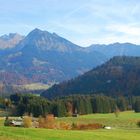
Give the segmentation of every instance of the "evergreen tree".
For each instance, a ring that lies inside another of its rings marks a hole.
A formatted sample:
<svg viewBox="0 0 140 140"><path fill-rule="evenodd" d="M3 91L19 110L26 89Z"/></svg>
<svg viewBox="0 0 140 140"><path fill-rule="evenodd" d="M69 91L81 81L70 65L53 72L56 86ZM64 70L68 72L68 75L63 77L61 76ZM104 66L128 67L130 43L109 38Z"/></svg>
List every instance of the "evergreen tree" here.
<svg viewBox="0 0 140 140"><path fill-rule="evenodd" d="M135 104L134 108L135 112L140 112L140 99L137 99L135 103Z"/></svg>
<svg viewBox="0 0 140 140"><path fill-rule="evenodd" d="M117 100L117 104L118 108L122 111L125 111L127 108L127 103L125 98L123 97L119 97Z"/></svg>

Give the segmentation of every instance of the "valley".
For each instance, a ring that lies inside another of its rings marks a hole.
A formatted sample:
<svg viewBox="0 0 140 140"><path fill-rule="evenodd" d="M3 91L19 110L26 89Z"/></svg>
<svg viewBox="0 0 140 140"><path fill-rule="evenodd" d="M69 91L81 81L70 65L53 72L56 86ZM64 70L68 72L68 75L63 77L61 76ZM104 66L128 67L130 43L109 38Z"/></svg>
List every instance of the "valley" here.
<svg viewBox="0 0 140 140"><path fill-rule="evenodd" d="M140 1L138 0L53 0L0 0L0 140L140 140L140 10Z"/></svg>

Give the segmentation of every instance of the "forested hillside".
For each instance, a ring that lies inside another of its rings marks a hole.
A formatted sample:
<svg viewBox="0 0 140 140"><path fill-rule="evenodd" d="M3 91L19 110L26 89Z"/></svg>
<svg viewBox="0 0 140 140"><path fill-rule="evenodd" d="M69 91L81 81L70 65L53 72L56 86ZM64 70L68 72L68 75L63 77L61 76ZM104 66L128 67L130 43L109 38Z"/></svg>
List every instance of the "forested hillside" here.
<svg viewBox="0 0 140 140"><path fill-rule="evenodd" d="M128 57L124 56L122 57L114 57L104 64L76 78L60 84L54 86L43 93L42 92L42 96L50 98L58 97L62 96L66 96L74 94L85 94L83 95L90 94L94 94L99 93L97 94L103 93L101 94L112 96L124 95L125 96L140 95L140 84L139 86L140 80L140 57Z"/></svg>

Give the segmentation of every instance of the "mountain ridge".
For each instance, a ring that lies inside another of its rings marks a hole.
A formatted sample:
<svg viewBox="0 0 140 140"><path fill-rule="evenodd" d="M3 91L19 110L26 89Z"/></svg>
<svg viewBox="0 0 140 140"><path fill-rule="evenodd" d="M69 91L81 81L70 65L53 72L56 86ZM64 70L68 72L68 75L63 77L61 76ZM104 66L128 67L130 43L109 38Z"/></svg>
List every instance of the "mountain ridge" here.
<svg viewBox="0 0 140 140"><path fill-rule="evenodd" d="M140 45L138 45L131 43L125 42L127 43L120 43L116 42L116 43L106 45L104 44L94 44L88 47L87 49L90 51L95 51L102 52L102 53L110 58L114 56L124 56L122 55L131 56L140 56Z"/></svg>
<svg viewBox="0 0 140 140"><path fill-rule="evenodd" d="M29 33L22 41L13 48L10 50L6 51L0 55L1 60L0 63L1 68L0 69L0 74L3 75L1 79L2 81L6 76L5 81L13 83L13 79L16 79L18 80L13 84L18 83L35 82L43 82L41 83L53 82L54 84L54 81L58 82L69 79L83 73L84 72L95 66L99 65L99 64L104 62L104 56L96 51L93 53L87 51L83 48L61 37L55 33L50 33L46 31L42 31L38 29L35 29ZM8 79L10 79L8 75L13 78L10 80Z"/></svg>

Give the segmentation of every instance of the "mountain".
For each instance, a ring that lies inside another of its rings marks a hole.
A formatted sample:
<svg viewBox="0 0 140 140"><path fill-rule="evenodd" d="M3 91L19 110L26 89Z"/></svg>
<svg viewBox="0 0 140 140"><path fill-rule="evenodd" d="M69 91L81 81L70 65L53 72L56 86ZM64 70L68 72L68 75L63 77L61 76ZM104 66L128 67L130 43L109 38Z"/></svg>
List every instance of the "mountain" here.
<svg viewBox="0 0 140 140"><path fill-rule="evenodd" d="M128 95L126 96L136 95L140 95L140 84L139 86L140 80L140 57L129 57L124 56L122 57L118 56L120 57L114 57L104 64L95 68L76 78L68 81L66 82L61 83L50 88L46 91L42 93L42 96L50 98L64 96L66 96L74 94L99 94L101 93L109 96Z"/></svg>
<svg viewBox="0 0 140 140"><path fill-rule="evenodd" d="M1 42L5 42L6 45L1 45L4 43L0 43L0 83L7 83L7 85L14 84L42 83L56 83L68 80L84 73L85 72L102 64L114 56L124 56L122 55L131 56L140 56L140 46L138 45L127 43L117 43L106 45L92 45L86 48L79 46L64 38L55 33L46 32L36 28L32 31L25 37L18 34L13 34L5 35L0 37Z"/></svg>
<svg viewBox="0 0 140 140"><path fill-rule="evenodd" d="M101 53L97 52L98 51L91 52L86 49L75 44L61 37L55 33L50 33L46 31L43 31L39 29L34 29L34 30L30 32L27 36L14 47L9 50L4 50L0 55L0 81L5 81L6 83L15 84L39 83L43 83L60 82L64 80L67 80L85 72L86 71L98 65L102 64L106 60L105 56Z"/></svg>
<svg viewBox="0 0 140 140"><path fill-rule="evenodd" d="M11 33L8 35L4 35L0 37L0 50L3 49L1 50L5 49L12 48L16 46L22 39L23 41L24 36L22 36L16 33Z"/></svg>
<svg viewBox="0 0 140 140"><path fill-rule="evenodd" d="M31 49L33 46L35 50L36 49L44 51L50 51L67 52L79 51L83 50L83 48L59 36L55 33L50 33L46 31L42 31L42 30L35 28L37 29L35 29L29 33L26 37L18 46L22 46L23 47L28 46L28 49L30 45Z"/></svg>
<svg viewBox="0 0 140 140"><path fill-rule="evenodd" d="M115 43L107 45L101 44L103 45L97 44L92 45L87 48L89 51L97 51L103 54L108 58L111 58L115 56L140 56L140 45L137 45L129 43Z"/></svg>

